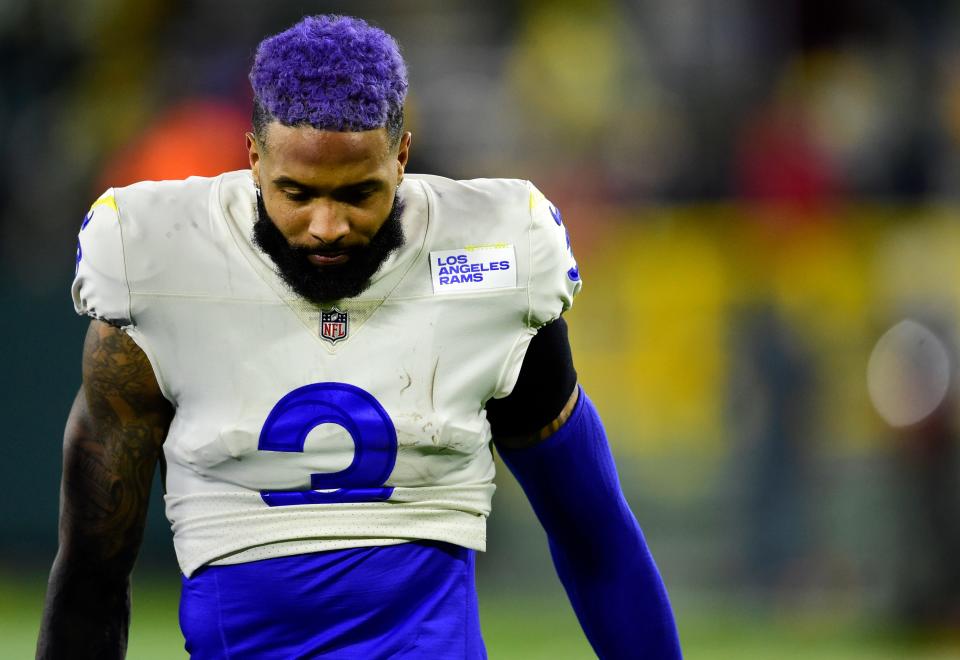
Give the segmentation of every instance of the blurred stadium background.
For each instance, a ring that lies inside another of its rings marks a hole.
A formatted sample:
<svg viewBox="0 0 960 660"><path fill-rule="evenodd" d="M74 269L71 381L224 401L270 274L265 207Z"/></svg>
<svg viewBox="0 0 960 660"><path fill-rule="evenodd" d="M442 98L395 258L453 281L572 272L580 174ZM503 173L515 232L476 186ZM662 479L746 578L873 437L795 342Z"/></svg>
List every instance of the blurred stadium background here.
<svg viewBox="0 0 960 660"><path fill-rule="evenodd" d="M960 5L932 0L628 0L339 2L219 0L1 0L0 16L0 125L5 126L0 171L0 301L5 310L2 413L8 429L0 454L0 657L31 658L47 570L55 552L60 443L64 418L77 385L84 321L73 317L69 296L75 235L87 207L103 188L146 178L176 178L245 167L243 140L250 99L245 77L257 41L308 13L348 12L376 22L399 38L410 66L409 128L414 132L413 170L461 178L500 176L530 178L563 210L587 287L569 317L581 379L604 415L628 494L670 588L688 658L960 658L960 481L956 351L960 335ZM553 575L542 534L510 476L502 475L490 527L490 550L479 563L484 624L492 658L578 658L591 656ZM176 618L178 575L162 510L156 498L135 585L131 658L183 658ZM868 389L868 360L882 334L906 317L930 331L907 336ZM893 428L871 406L868 390L879 394ZM946 349L947 359L922 360L931 342Z"/></svg>

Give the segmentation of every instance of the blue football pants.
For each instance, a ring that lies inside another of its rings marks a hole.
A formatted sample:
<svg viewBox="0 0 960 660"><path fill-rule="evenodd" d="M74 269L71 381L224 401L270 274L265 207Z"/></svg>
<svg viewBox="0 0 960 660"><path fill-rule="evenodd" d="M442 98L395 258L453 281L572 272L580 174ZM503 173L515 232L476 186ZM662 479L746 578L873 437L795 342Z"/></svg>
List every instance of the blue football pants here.
<svg viewBox="0 0 960 660"><path fill-rule="evenodd" d="M193 660L326 658L375 660L380 658L473 660L486 658L479 621L475 580L475 552L446 543L424 541L387 546L348 549L267 559L240 564L203 567L190 578L183 577L179 620L186 642L185 646Z"/></svg>

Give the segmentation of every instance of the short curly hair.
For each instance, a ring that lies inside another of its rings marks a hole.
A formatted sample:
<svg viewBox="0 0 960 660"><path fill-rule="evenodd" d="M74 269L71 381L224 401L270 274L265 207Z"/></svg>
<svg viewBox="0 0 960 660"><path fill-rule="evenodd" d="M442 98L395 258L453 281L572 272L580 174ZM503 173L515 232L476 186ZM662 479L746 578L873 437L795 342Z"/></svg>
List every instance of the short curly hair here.
<svg viewBox="0 0 960 660"><path fill-rule="evenodd" d="M402 133L404 102L408 86L406 66L395 40L390 35L358 18L335 15L307 16L285 31L266 38L259 45L249 77L254 93L253 128L258 141L263 145L267 124L274 120L288 126L311 126L318 129L340 131L362 131L386 127L391 146L396 145Z"/></svg>

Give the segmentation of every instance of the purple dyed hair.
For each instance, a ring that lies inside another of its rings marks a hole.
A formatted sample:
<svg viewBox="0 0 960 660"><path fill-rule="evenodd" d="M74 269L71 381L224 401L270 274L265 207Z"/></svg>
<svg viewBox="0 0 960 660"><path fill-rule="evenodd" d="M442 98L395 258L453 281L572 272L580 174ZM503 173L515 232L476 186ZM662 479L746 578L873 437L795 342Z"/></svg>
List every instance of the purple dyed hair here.
<svg viewBox="0 0 960 660"><path fill-rule="evenodd" d="M266 125L275 120L287 126L308 125L318 129L340 131L361 131L386 127L392 145L398 141L402 131L404 102L408 86L406 67L396 42L389 34L357 18L333 15L307 16L289 29L265 39L260 43L249 77L254 93L253 127L258 139L262 144Z"/></svg>

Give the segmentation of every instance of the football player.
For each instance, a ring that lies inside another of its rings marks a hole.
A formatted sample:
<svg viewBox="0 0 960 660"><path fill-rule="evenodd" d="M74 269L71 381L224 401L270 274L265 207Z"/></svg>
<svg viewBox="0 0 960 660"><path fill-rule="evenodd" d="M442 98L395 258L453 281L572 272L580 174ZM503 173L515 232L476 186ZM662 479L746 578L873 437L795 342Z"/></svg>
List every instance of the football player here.
<svg viewBox="0 0 960 660"><path fill-rule="evenodd" d="M407 68L392 37L358 19L316 15L260 43L250 77L255 97L248 170L109 190L94 203L80 229L73 297L77 312L92 317L84 348L83 381L66 426L59 550L51 572L37 654L42 658L120 658L125 651L130 605L130 574L140 545L152 477L159 464L182 582L180 623L193 658L484 658L474 583L474 552L483 550L495 472L490 440L522 486L547 534L555 566L588 639L601 658L679 658L679 642L664 585L621 490L599 416L577 381L562 315L582 285L560 212L528 181L488 179L462 181L406 173L412 134L402 131Z"/></svg>

